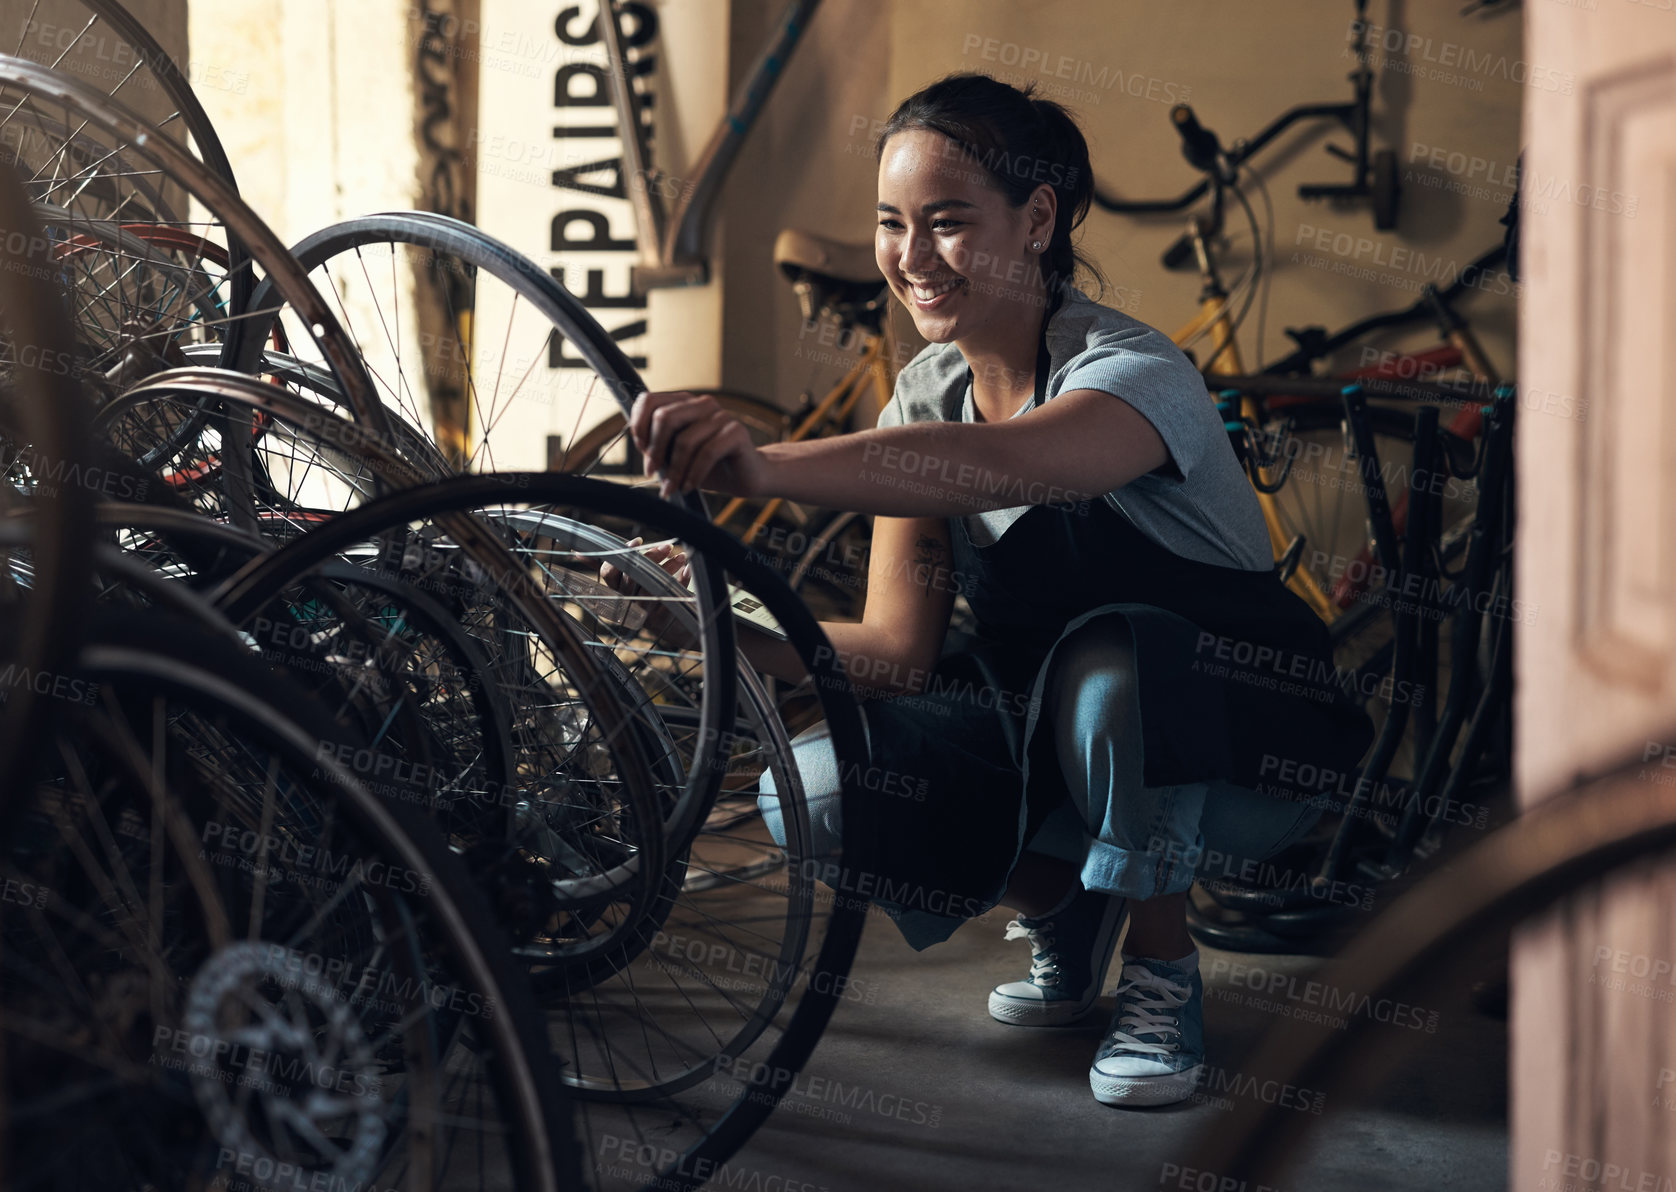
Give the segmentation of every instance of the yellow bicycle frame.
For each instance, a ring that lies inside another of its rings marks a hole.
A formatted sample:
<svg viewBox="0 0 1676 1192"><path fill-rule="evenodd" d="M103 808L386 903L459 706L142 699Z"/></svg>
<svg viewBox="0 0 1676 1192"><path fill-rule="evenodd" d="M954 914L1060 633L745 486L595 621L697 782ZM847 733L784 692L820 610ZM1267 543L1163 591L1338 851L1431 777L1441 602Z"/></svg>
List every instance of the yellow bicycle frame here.
<svg viewBox="0 0 1676 1192"><path fill-rule="evenodd" d="M880 408L892 398L894 382L895 338L887 318L883 320L881 334L867 334L867 343L862 355L841 379L808 411L783 441L794 442L813 437L822 437L843 429L862 396L871 385L878 396ZM751 543L785 502L785 498L773 498L766 503L741 536L744 542ZM713 519L716 525L726 525L745 503L747 498L735 497Z"/></svg>
<svg viewBox="0 0 1676 1192"><path fill-rule="evenodd" d="M1171 337L1178 346L1185 345L1208 328L1211 350L1210 359L1200 366L1202 372L1243 375L1244 371L1228 309L1228 296L1217 281L1213 268L1206 271L1206 285L1201 294L1199 313ZM1306 569L1296 567L1287 582L1288 586L1306 601L1323 621L1330 623L1339 615L1339 609ZM1279 560L1290 545L1284 538L1273 495L1258 491L1256 495L1268 530L1273 556ZM1255 397L1249 394L1241 396L1240 411L1242 417L1254 423L1260 414ZM1209 260L1201 253L1202 270Z"/></svg>

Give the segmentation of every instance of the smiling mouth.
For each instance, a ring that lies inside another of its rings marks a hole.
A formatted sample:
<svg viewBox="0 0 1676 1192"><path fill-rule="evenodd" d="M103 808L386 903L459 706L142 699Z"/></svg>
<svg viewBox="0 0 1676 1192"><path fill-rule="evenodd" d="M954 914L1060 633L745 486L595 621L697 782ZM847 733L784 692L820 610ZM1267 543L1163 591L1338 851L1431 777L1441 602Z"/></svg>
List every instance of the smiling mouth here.
<svg viewBox="0 0 1676 1192"><path fill-rule="evenodd" d="M943 294L964 286L965 278L955 277L944 281L932 284L913 282L908 283L910 290L917 299L922 302L930 302Z"/></svg>

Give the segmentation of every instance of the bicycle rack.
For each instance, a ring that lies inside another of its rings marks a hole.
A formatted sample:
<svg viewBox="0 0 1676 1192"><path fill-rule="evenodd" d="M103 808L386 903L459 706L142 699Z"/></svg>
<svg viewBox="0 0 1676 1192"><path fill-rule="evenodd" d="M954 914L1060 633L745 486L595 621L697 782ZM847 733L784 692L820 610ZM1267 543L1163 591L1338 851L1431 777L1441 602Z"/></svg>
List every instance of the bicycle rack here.
<svg viewBox="0 0 1676 1192"><path fill-rule="evenodd" d="M1383 231L1396 227L1401 192L1395 150L1385 149L1370 152L1371 106L1373 70L1368 66L1366 0L1356 0L1355 39L1356 68L1348 77L1355 95L1349 102L1299 104L1287 110L1249 139L1240 138L1224 154L1213 135L1199 128L1186 104L1172 108L1172 120L1186 139L1197 133L1203 135L1187 145L1188 160L1207 174L1198 183L1171 200L1124 200L1096 186L1093 201L1104 210L1122 214L1162 214L1182 210L1222 183L1217 174L1227 176L1299 121L1323 119L1340 122L1355 139L1352 151L1329 143L1327 152L1353 165L1351 182L1300 184L1297 194L1305 200L1372 200L1376 229ZM1222 161L1221 171L1212 171L1199 160L1211 148ZM1183 241L1178 241L1166 254L1166 267L1172 267L1169 259L1185 260ZM1179 113L1188 112L1185 121Z"/></svg>
<svg viewBox="0 0 1676 1192"><path fill-rule="evenodd" d="M1331 952L1364 915L1359 907L1328 903L1321 893L1339 882L1361 880L1379 886L1397 882L1441 847L1450 808L1464 806L1463 794L1484 778L1482 763L1506 721L1511 683L1512 631L1508 617L1498 617L1487 633L1485 622L1509 580L1514 386L1501 385L1486 413L1477 512L1470 532L1467 560L1449 590L1440 594L1443 569L1433 547L1440 527L1440 496L1431 493L1413 502L1394 574L1416 578L1421 598L1396 603L1390 674L1394 691L1414 690L1415 676L1437 674L1440 621L1450 620L1450 657L1456 661L1439 717L1431 690L1412 702L1396 701L1360 772L1330 842L1295 846L1287 858L1316 871L1308 888L1276 890L1216 884L1210 910L1189 904L1189 925L1196 939L1228 950L1265 953ZM1376 544L1382 561L1397 551L1371 434L1359 416L1366 401L1353 385L1344 392L1364 483L1368 483ZM1444 462L1436 408L1418 410L1412 475L1423 475ZM1389 768L1404 738L1411 736L1419 763L1412 779L1392 778ZM1386 824L1371 809L1376 791L1382 804L1400 804L1395 822ZM1491 657L1485 675L1472 663L1487 638Z"/></svg>

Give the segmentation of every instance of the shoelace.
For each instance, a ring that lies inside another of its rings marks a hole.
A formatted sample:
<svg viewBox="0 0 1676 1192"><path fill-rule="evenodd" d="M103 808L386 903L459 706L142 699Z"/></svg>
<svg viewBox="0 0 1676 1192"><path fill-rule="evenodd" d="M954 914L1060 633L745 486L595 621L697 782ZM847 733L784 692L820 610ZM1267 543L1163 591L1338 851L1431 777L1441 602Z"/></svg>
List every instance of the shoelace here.
<svg viewBox="0 0 1676 1192"><path fill-rule="evenodd" d="M1052 950L1056 941L1052 933L1052 920L1038 923L1033 927L1029 927L1016 917L1007 924L1004 938L1008 941L1024 938L1029 940L1033 950L1032 964L1029 981L1043 987L1053 987L1058 985L1060 978L1057 952Z"/></svg>
<svg viewBox="0 0 1676 1192"><path fill-rule="evenodd" d="M1175 1012L1190 998L1191 986L1158 974L1138 963L1124 964L1116 997L1125 1008L1100 1051L1099 1059L1122 1051L1164 1055L1173 1053L1179 1045L1179 1018ZM1158 1038L1169 1032L1178 1035L1178 1043L1169 1045L1144 1041L1137 1036L1143 1033Z"/></svg>

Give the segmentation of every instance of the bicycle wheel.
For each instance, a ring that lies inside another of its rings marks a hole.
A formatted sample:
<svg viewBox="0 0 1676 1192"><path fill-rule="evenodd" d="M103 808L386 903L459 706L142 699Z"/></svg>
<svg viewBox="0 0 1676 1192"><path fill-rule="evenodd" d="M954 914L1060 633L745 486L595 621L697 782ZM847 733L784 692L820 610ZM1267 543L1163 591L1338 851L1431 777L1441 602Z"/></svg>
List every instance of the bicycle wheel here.
<svg viewBox="0 0 1676 1192"><path fill-rule="evenodd" d="M8 658L30 675L61 673L80 635L89 571L85 546L92 529L92 493L82 480L90 460L87 403L64 363L72 358L72 335L55 307L51 285L50 247L12 170L0 163L0 225L15 232L0 249L0 457L12 462L12 483L0 483L0 515L24 508L32 514L31 530L22 543L5 551L0 569L0 619L17 627L18 637ZM0 784L8 784L25 756L41 740L57 702L39 698L31 683L10 688L0 720Z"/></svg>
<svg viewBox="0 0 1676 1192"><path fill-rule="evenodd" d="M495 436L509 411L531 403L575 402L582 411L626 408L637 392L638 378L624 355L559 281L522 255L465 222L425 211L371 215L327 227L298 242L291 251L323 292L330 293L393 417L435 443L440 455L462 471L492 471L507 451L527 450L527 433ZM223 362L243 372L262 370L256 340L276 325L305 364L315 360L295 346L306 342L296 332L307 319L283 293L262 284L252 299L256 334ZM561 360L573 369L553 375Z"/></svg>
<svg viewBox="0 0 1676 1192"><path fill-rule="evenodd" d="M70 310L85 302L109 311L97 325L116 331L113 342L84 345L86 358L117 359L131 347L137 360L125 381L169 366L168 345L219 335L229 354L239 352L247 319L232 297L209 319L201 309L208 299L190 279L217 275L216 254L228 253L227 292L253 269L300 315L292 348L308 342L361 422L382 430L385 415L352 343L285 248L239 198L229 182L137 114L84 81L18 58L0 59L0 133L8 133L30 199L60 213L51 220L52 243L73 246L56 278ZM127 241L111 230L141 223L171 230L144 238L153 257L167 241L169 268L150 262L144 286L128 286L116 253ZM240 246L250 254L248 263L235 260Z"/></svg>
<svg viewBox="0 0 1676 1192"><path fill-rule="evenodd" d="M10 1186L195 1187L243 1179L264 1187L282 1179L411 1188L574 1186L574 1139L535 1010L459 864L423 822L375 799L336 758L349 748L339 729L240 647L154 614L101 629L73 675L89 694L59 731L49 758L15 800L0 867L40 896L0 908L0 1022L10 1117L6 1160Z"/></svg>
<svg viewBox="0 0 1676 1192"><path fill-rule="evenodd" d="M1341 408L1335 402L1287 404L1285 413L1260 425L1255 433L1259 455L1273 464L1262 469L1269 480L1285 477L1273 499L1275 516L1287 541L1301 539L1297 562L1332 599L1337 612L1329 626L1342 687L1380 720L1391 695L1383 681L1392 661L1392 608L1403 601L1408 577L1387 574L1371 548L1365 486ZM1407 496L1428 486L1438 493L1441 505L1437 548L1440 564L1456 557L1464 548L1478 504L1475 484L1447 472L1421 477L1413 471L1415 414L1410 407L1367 406L1379 461L1378 474L1393 508L1401 507L1399 529L1405 517ZM1418 677L1420 683L1445 685L1450 664L1445 645L1436 675Z"/></svg>
<svg viewBox="0 0 1676 1192"><path fill-rule="evenodd" d="M821 895L809 864L806 810L796 806L785 859L778 856L744 783L705 805L709 811L681 836L652 913L606 962L558 967L514 943L514 950L534 961L547 994L567 1080L583 1099L584 1128L591 1139L633 1140L670 1155L649 1170L595 1171L597 1187L642 1184L653 1174L668 1187L695 1187L702 1172L737 1149L785 1093L846 987L845 976L859 935L866 900ZM859 715L811 617L775 574L726 533L639 490L577 477L523 474L456 478L388 497L339 518L272 557L267 570L276 575L282 555L338 538L333 554L382 516L391 524L411 525L446 509L496 514L503 524L534 523L532 551L553 561L586 542L555 538L555 517L584 525L598 516L644 526L649 539L676 538L768 607L812 672L841 759L855 759L863 747ZM760 692L750 711L723 726L735 767L760 768L773 736L750 722L772 716ZM683 747L691 734L682 705L649 700L640 707L651 737ZM254 569L228 592L226 607L237 610L263 582ZM592 597L578 584L565 600L581 609ZM852 764L840 768L848 782L861 770Z"/></svg>
<svg viewBox="0 0 1676 1192"><path fill-rule="evenodd" d="M105 399L120 392L130 380L180 360L179 351L190 343L219 340L232 299L226 252L220 245L167 224L90 219L47 203L36 203L36 213L54 243L59 279L69 303L80 349L79 375Z"/></svg>
<svg viewBox="0 0 1676 1192"><path fill-rule="evenodd" d="M492 484L493 499L475 506L439 500L435 486L406 491L329 520L230 582L221 602L231 619L255 635L273 662L339 681L344 692L359 691L371 660L387 652L424 662L425 674L399 670L383 694L396 703L383 717L402 708L421 722L440 705L453 710L489 700L496 715L478 714L479 725L504 721L510 742L508 767L488 764L502 749L486 738L478 743L486 765L459 771L437 768L398 749L402 736L382 738L374 766L418 774L418 785L404 796L433 808L488 888L520 948L537 948L554 964L587 968L624 947L659 896L668 853L663 824L669 806L686 792L688 772L670 773L662 745L648 737L647 694L637 689L615 654L639 645L635 632L612 634L609 619L595 614L598 580L575 584L482 510L508 501L506 485ZM456 530L463 522L497 545L506 563L492 570L479 566ZM725 677L708 686L713 717L730 715ZM715 779L713 760L690 771L699 798ZM455 649L441 638L444 622L469 639L470 651ZM725 615L705 617L717 642L732 628ZM721 733L713 728L699 759L713 758ZM435 673L446 658L452 671Z"/></svg>
<svg viewBox="0 0 1676 1192"><path fill-rule="evenodd" d="M506 716L480 652L464 629L431 596L360 568L328 563L278 618L268 609L238 631L196 592L273 548L265 540L198 517L143 507L107 506L98 509L100 525L116 529L116 546L97 544L95 575L103 599L169 608L257 652L296 679L337 724L352 726L390 766L367 766L379 794L425 807L456 843L461 834L449 813L462 802L461 791L509 790L512 766Z"/></svg>
<svg viewBox="0 0 1676 1192"><path fill-rule="evenodd" d="M232 168L217 134L181 69L139 20L114 0L83 0L69 9L60 3L43 13L41 0L32 0L10 54L86 80L109 98L124 92L123 101L153 123L154 128L189 148L230 185L236 185Z"/></svg>
<svg viewBox="0 0 1676 1192"><path fill-rule="evenodd" d="M1375 561L1367 555L1368 539L1365 486L1339 403L1315 402L1289 406L1284 414L1266 420L1254 433L1265 463L1265 478L1277 477L1282 469L1288 469L1275 498L1277 520L1287 541L1302 537L1298 568L1308 571L1324 591L1332 594L1340 616L1354 605L1358 597L1385 582ZM1454 476L1416 477L1411 467L1414 432L1414 411L1399 406L1368 406L1368 412L1379 457L1379 475L1394 505L1415 485L1440 484L1443 498L1442 547L1449 558L1462 542L1476 506L1476 488Z"/></svg>
<svg viewBox="0 0 1676 1192"><path fill-rule="evenodd" d="M375 747L380 792L426 809L456 849L473 855L486 815L476 801L510 789L515 768L510 725L513 713L494 685L496 676L482 648L446 606L417 587L350 563L327 563L240 627L269 663L297 677L338 722L354 724Z"/></svg>
<svg viewBox="0 0 1676 1192"><path fill-rule="evenodd" d="M292 390L263 383L248 375L215 368L184 368L154 375L101 408L94 421L95 433L157 477L160 487L201 513L277 540L287 539L394 486L417 483L426 476L378 433L356 426Z"/></svg>

